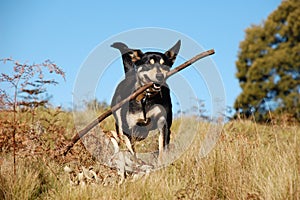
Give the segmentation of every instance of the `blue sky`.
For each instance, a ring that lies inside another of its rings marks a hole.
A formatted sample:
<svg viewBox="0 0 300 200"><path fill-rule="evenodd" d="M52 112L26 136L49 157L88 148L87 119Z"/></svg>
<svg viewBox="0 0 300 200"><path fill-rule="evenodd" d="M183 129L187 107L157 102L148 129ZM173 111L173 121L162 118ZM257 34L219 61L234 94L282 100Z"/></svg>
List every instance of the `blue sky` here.
<svg viewBox="0 0 300 200"><path fill-rule="evenodd" d="M93 49L107 39L122 32L138 28L151 27L159 27L177 31L191 38L207 49L215 48L216 53L212 58L218 69L225 87L226 97L226 105L233 106L234 100L241 91L235 75L236 71L235 62L237 58L239 44L244 38L244 30L252 24L259 24L280 4L281 0L273 0L263 1L259 0L243 1L239 0L183 1L97 1L57 0L49 1L27 0L1 0L0 5L0 58L11 57L22 62L26 61L39 63L49 58L63 68L66 73L66 81L60 80L60 84L49 91L53 96L52 102L57 105L62 105L68 108L72 106L72 93L76 78L82 64ZM0 65L0 72L5 72L7 66ZM106 91L108 95L114 91ZM110 101L110 97L106 97L105 100Z"/></svg>

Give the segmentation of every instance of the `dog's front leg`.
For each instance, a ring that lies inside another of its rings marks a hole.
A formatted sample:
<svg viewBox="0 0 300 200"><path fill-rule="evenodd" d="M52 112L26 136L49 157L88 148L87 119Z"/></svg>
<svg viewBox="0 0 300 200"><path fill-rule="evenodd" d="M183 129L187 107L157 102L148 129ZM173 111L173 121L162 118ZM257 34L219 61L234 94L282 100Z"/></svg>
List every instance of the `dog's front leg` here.
<svg viewBox="0 0 300 200"><path fill-rule="evenodd" d="M159 150L158 161L158 165L161 165L163 161L163 155L164 151L163 146L164 140L164 136L163 132L160 131L159 138Z"/></svg>
<svg viewBox="0 0 300 200"><path fill-rule="evenodd" d="M158 139L159 145L159 150L158 161L158 165L162 165L165 157L165 150L167 146L167 138L168 130L169 130L167 126L166 121L164 117L162 117L159 121L159 141Z"/></svg>
<svg viewBox="0 0 300 200"><path fill-rule="evenodd" d="M119 140L120 140L124 143L125 143L126 146L133 156L134 155L135 155L132 144L131 143L129 138L124 134L122 129L121 126L120 127L117 123L115 124L117 135L116 137L114 134L114 137L118 138L117 142L119 143L118 139Z"/></svg>
<svg viewBox="0 0 300 200"><path fill-rule="evenodd" d="M131 153L131 154L135 156L135 151L134 153L133 147L130 141L130 140L126 135L122 134L121 137L121 139L125 144L128 149Z"/></svg>

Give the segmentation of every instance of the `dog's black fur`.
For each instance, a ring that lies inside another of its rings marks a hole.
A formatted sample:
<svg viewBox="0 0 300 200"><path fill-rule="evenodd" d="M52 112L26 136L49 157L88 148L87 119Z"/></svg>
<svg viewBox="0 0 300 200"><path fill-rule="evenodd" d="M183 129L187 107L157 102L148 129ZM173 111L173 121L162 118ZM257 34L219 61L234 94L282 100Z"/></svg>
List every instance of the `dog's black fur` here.
<svg viewBox="0 0 300 200"><path fill-rule="evenodd" d="M129 150L134 154L133 146L134 142L145 139L148 135L150 130L158 129L160 133L159 140L159 155L161 156L162 151L166 148L170 141L170 130L172 123L172 107L170 93L168 86L165 81L166 75L172 66L175 60L179 50L181 42L179 40L173 47L164 53L156 52L149 52L143 53L141 50L128 48L124 43L114 43L112 47L119 49L122 54L122 58L125 72L125 79L119 83L115 91L111 104L112 107L133 93L137 89L147 83L154 82L154 87L146 90L146 92L140 97L125 104L117 111L113 113L116 123L116 130L119 138L124 141Z"/></svg>

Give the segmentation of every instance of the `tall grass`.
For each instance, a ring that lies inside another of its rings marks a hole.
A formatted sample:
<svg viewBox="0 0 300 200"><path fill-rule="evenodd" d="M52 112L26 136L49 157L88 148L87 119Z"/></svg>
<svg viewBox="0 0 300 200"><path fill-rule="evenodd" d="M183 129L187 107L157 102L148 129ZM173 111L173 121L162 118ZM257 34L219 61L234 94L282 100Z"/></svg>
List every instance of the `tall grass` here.
<svg viewBox="0 0 300 200"><path fill-rule="evenodd" d="M273 125L261 125L248 121L234 121L225 125L224 129L216 146L206 157L199 157L199 151L202 139L196 135L195 140L188 150L176 161L167 167L152 173L135 181L128 179L122 184L113 183L107 186L90 184L83 187L70 185L68 176L63 170L63 166L52 160L48 160L43 156L36 159L18 161L17 178L13 182L12 163L8 161L12 157L6 154L1 156L2 160L0 171L0 198L13 199L300 199L300 127L296 125L287 126ZM207 124L199 124L202 130L208 130Z"/></svg>

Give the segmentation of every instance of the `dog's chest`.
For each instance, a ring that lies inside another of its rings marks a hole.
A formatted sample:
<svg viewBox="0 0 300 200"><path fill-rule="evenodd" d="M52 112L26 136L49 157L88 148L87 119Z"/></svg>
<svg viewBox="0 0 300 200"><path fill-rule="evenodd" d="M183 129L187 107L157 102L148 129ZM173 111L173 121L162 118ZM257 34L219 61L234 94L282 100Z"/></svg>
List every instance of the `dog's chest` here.
<svg viewBox="0 0 300 200"><path fill-rule="evenodd" d="M141 121L141 120L145 120L145 117L151 120L149 124L146 126L150 129L156 127L157 123L157 122L160 118L164 118L163 112L164 113L162 106L156 105L155 105L150 108L145 108L141 107L138 109L130 110L126 115L126 120L128 124L128 127L131 128L137 125L137 123ZM145 110L143 112L143 108ZM144 112L145 111L145 114L144 116Z"/></svg>

